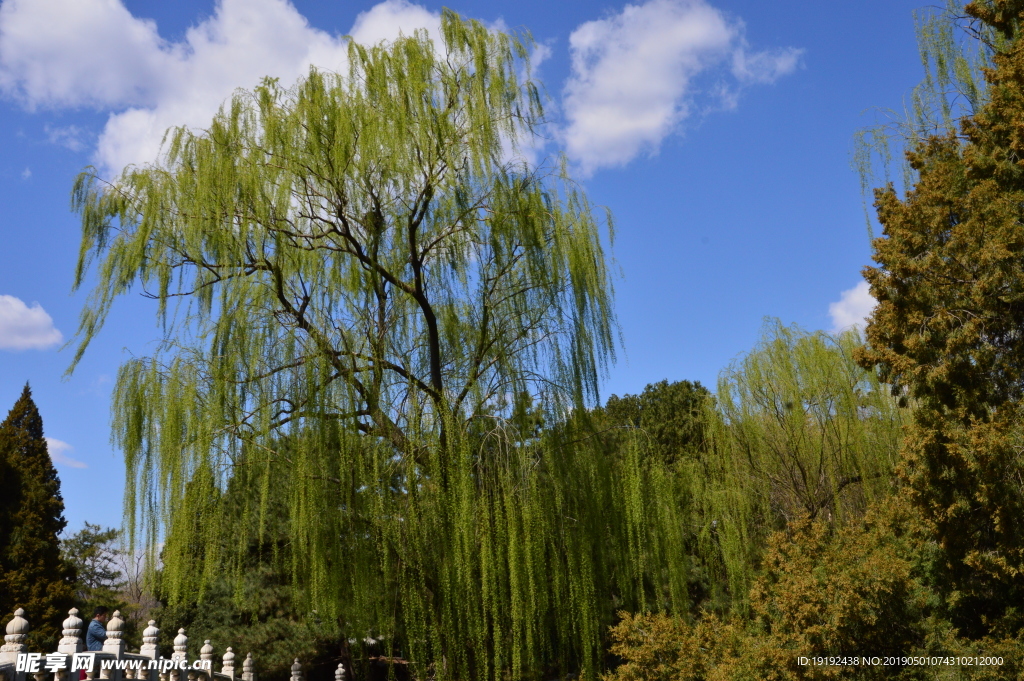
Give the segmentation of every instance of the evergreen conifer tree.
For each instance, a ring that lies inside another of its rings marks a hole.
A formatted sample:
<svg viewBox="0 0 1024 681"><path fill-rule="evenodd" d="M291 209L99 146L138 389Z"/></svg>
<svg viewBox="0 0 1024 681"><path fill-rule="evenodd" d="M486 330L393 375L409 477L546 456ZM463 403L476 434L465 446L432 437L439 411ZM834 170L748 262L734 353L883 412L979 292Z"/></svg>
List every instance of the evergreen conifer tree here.
<svg viewBox="0 0 1024 681"><path fill-rule="evenodd" d="M24 608L33 630L29 641L34 649L55 649L62 622L73 602L73 571L61 556L58 536L67 524L63 516L64 507L58 476L49 456L41 418L27 383L22 394L0 427L0 469L3 473L3 493L0 497L0 517L3 521L0 533L0 611L7 622L17 607Z"/></svg>
<svg viewBox="0 0 1024 681"><path fill-rule="evenodd" d="M891 185L876 192L876 205L885 236L874 241L876 267L864 271L878 304L867 332L870 349L860 354L864 366L877 366L898 395L911 399L915 414L903 447L903 468L911 496L936 542L935 582L944 595L949 614L961 633L972 638L1012 633L1020 627L1019 605L1024 597L1024 536L1019 519L1024 511L1021 452L1021 401L1024 396L1024 165L1024 136L1024 42L1020 38L1024 7L1022 0L994 0L966 6L992 51L992 68L986 69L987 101L975 114L962 120L960 130L922 140L907 156L919 180L901 199Z"/></svg>

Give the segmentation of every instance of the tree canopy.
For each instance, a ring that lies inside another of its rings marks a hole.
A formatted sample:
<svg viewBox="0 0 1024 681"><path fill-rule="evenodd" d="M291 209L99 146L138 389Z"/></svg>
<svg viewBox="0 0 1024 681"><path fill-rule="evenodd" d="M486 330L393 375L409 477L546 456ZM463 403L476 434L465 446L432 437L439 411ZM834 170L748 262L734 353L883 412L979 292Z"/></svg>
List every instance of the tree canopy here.
<svg viewBox="0 0 1024 681"><path fill-rule="evenodd" d="M505 159L530 138L542 115L535 84L518 74L529 73L524 43L448 13L443 24L443 45L435 45L422 35L375 47L350 46L348 75L313 72L290 91L269 80L252 92L239 92L203 133L174 130L162 165L128 169L109 185L87 170L77 180L73 199L84 226L78 284L95 256L101 258L99 282L81 320L79 357L100 326L114 300L137 284L158 302L169 336L152 361L129 362L118 385L131 388L132 410L119 389L117 434L129 455L166 440L146 424L180 422L186 441L213 447L231 439L253 439L312 420L333 419L418 457L413 436L455 427L518 391L546 392L574 403L595 395L598 375L613 350L611 298L597 222L587 201L560 168L537 168ZM186 301L180 316L167 309L176 297ZM176 450L182 433L166 434Z"/></svg>
<svg viewBox="0 0 1024 681"><path fill-rule="evenodd" d="M61 541L61 549L66 561L74 566L77 575L76 586L76 595L79 601L100 604L99 600L105 598L111 602L116 593L123 585L123 574L119 568L114 543L118 539L119 531L113 528L103 528L99 525L86 522L82 529Z"/></svg>
<svg viewBox="0 0 1024 681"><path fill-rule="evenodd" d="M903 471L914 499L939 548L935 567L951 618L966 636L978 637L994 632L1000 620L1024 594L1024 538L1018 521L1024 511L1019 454L1024 348L1020 333L1024 319L1024 212L1024 171L1019 125L1024 112L1020 82L1024 69L1024 44L1019 33L1024 14L1024 3L1010 0L968 4L965 11L998 39L988 42L993 66L985 71L986 101L972 116L961 119L959 131L927 137L907 153L918 180L902 199L891 186L876 190L876 205L885 236L874 241L876 267L864 270L879 305L866 332L872 348L860 357L864 365L877 365L896 392L917 400L903 455Z"/></svg>
<svg viewBox="0 0 1024 681"><path fill-rule="evenodd" d="M94 267L98 280L80 324L80 358L117 299L135 288L155 299L167 333L152 357L132 359L120 369L114 390L113 437L126 456L129 523L153 544L163 535L164 585L172 599L199 594L222 574L240 574L249 541L224 542L233 530L221 500L231 478L242 484L244 513L260 536L273 498L286 501L292 577L302 596L354 637L383 636L401 653L443 679L540 674L544 667L594 670L605 608L591 598L605 584L637 581L624 547L613 556L598 541L614 517L609 467L568 446L542 461L536 436L511 435L507 423L560 417L594 403L599 375L613 355L616 337L604 248L610 236L562 163L535 165L514 159L542 121L541 101L529 71L529 39L501 34L445 11L438 43L421 33L378 46L350 45L347 73L312 72L290 90L269 79L252 91L239 91L204 131L174 130L158 164L129 168L108 183L89 169L78 178L72 199L83 220L78 285ZM589 466L595 477L573 479Z"/></svg>
<svg viewBox="0 0 1024 681"><path fill-rule="evenodd" d="M73 602L74 569L61 556L58 536L66 525L59 478L50 458L43 432L43 423L27 383L21 395L0 426L0 560L0 613L9 620L16 608L23 607L33 624L32 644L41 647L55 645L60 626Z"/></svg>
<svg viewBox="0 0 1024 681"><path fill-rule="evenodd" d="M892 472L897 460L902 420L896 402L875 372L858 367L853 354L862 341L855 328L834 336L783 325L776 320L767 320L761 339L752 350L721 372L714 402L706 403L711 413L704 419L708 433L707 451L691 476L705 556L719 555L733 603L742 609L769 533L801 519L823 518L830 525L841 526L860 521L869 502L891 491Z"/></svg>
<svg viewBox="0 0 1024 681"><path fill-rule="evenodd" d="M604 440L619 448L623 444L612 429L620 429L624 432L638 428L650 438L649 447L655 455L670 463L683 456L693 456L707 445L707 402L711 396L710 392L699 383L686 380L673 382L663 381L647 385L640 395L610 396L605 405L595 410L593 415L599 427L606 430Z"/></svg>

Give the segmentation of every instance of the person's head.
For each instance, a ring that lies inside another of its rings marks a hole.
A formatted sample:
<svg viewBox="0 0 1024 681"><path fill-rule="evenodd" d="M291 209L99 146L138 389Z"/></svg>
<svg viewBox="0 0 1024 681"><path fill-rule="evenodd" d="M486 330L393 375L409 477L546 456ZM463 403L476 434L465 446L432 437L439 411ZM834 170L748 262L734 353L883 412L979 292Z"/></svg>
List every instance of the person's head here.
<svg viewBox="0 0 1024 681"><path fill-rule="evenodd" d="M97 620L105 624L109 618L108 609L104 606L97 606L94 611L93 619Z"/></svg>

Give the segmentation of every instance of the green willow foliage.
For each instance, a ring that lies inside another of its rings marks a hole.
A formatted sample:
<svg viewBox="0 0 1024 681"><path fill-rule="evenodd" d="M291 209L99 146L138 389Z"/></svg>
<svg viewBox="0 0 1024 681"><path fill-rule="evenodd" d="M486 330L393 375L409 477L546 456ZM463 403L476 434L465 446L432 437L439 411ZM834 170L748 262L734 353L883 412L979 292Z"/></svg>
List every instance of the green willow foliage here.
<svg viewBox="0 0 1024 681"><path fill-rule="evenodd" d="M590 402L615 343L612 302L599 221L563 168L544 169L504 160L543 121L539 98L529 75L526 43L445 12L440 45L421 34L376 47L350 46L347 75L313 72L290 91L269 80L252 92L239 92L202 134L176 129L159 165L128 169L108 184L88 170L79 177L72 196L84 226L77 284L95 264L99 280L80 322L80 358L117 299L136 286L157 300L167 334L152 357L131 360L118 372L113 405L114 441L126 454L128 524L151 548L164 539L162 583L173 601L194 598L223 574L241 574L251 532L263 533L276 509L285 509L293 583L319 616L336 620L349 637L380 636L414 664L416 675L449 678L537 677L554 669L596 677L602 636L617 607L685 607L685 564L671 561L685 527L679 479L663 467L642 465L639 454L616 458L597 456L584 429L566 427L541 436L510 424L526 396L540 397L550 423ZM228 481L249 493L224 503Z"/></svg>
<svg viewBox="0 0 1024 681"><path fill-rule="evenodd" d="M709 425L709 452L693 475L696 512L702 521L701 535L704 555L719 553L734 604L743 609L760 552L769 533L802 518L822 518L834 524L846 525L861 518L868 504L891 491L901 436L901 415L896 401L874 372L862 369L855 361L854 350L863 343L856 329L832 337L822 332L811 333L769 322L757 347L722 372Z"/></svg>
<svg viewBox="0 0 1024 681"><path fill-rule="evenodd" d="M965 14L963 3L957 0L946 0L945 7L937 12L934 6L914 12L915 29L924 78L911 91L903 111L887 110L883 112L889 122L860 129L855 136L853 165L859 176L870 238L874 238L871 211L867 201L876 186L890 183L894 148L899 157L933 135L960 135L959 123L962 118L973 116L989 98L984 71L993 67L992 56L1007 45L1005 37L988 25ZM917 170L904 159L898 166L903 190L910 190L918 178ZM993 0L976 0L973 5L991 9Z"/></svg>
<svg viewBox="0 0 1024 681"><path fill-rule="evenodd" d="M80 322L78 361L116 301L136 286L155 299L167 333L152 357L132 359L121 368L113 395L114 442L126 453L128 525L151 549L163 540L161 585L174 603L194 600L226 576L234 579L242 603L254 544L289 563L296 607L337 624L344 639L374 636L412 663L415 676L443 679L543 678L572 671L596 679L607 632L618 610L690 613L693 567L729 578L728 592L742 605L754 556L770 530L802 509L844 519L882 486L893 429L892 403L880 397L875 380L848 359L853 335L832 340L779 328L722 382L718 413L693 389L677 400L708 423L646 433L643 420L608 440L586 412L615 346L615 325L599 220L562 165L552 169L508 161L509 150L530 142L543 113L530 76L526 42L444 13L440 45L420 35L372 48L350 45L348 74L312 73L289 91L268 80L253 92L239 92L203 133L175 129L159 165L128 169L108 184L88 170L79 177L72 197L84 225L77 283L95 266L99 280ZM686 441L687 452L662 451L667 443Z"/></svg>

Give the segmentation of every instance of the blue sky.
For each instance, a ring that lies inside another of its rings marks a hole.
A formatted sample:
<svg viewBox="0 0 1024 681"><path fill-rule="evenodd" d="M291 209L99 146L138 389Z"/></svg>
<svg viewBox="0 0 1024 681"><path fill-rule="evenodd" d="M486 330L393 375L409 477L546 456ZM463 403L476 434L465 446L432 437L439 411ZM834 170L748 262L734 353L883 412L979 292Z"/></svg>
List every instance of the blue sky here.
<svg viewBox="0 0 1024 681"><path fill-rule="evenodd" d="M804 0L649 0L632 5L616 2L466 1L449 6L495 27L528 28L538 43L538 74L549 98L549 142L541 153L567 152L594 203L610 207L616 218L617 311L626 344L602 394L638 392L654 381L692 379L713 387L719 371L756 342L765 316L827 331L868 314L871 302L858 286L870 253L857 177L850 167L853 133L876 120L875 107L898 109L922 73L914 39L912 12L920 0L864 0L854 3L809 3ZM30 381L62 483L70 530L86 521L120 525L124 465L109 443L109 396L118 365L131 354L144 356L159 333L151 304L140 298L122 301L72 377L62 378L72 354L59 348L74 335L87 290L70 295L79 239L78 219L68 208L72 178L92 163L110 175L129 162L145 162L157 152L162 131L169 125L202 126L235 87L252 87L265 74L292 80L312 64L330 69L340 64L343 34L368 42L435 25L442 4L260 0L1 0L0 5L0 395L0 417Z"/></svg>

